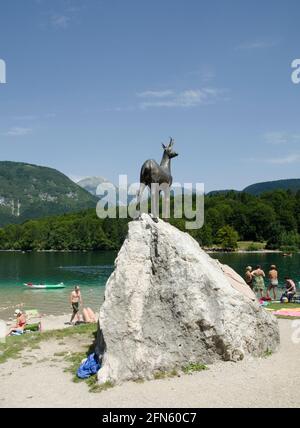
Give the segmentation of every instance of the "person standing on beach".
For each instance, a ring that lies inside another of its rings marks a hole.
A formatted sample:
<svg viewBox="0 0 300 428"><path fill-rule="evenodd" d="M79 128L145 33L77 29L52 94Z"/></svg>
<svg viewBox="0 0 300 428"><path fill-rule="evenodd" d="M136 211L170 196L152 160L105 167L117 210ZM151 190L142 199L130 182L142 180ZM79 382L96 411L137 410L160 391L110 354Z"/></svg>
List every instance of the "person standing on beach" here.
<svg viewBox="0 0 300 428"><path fill-rule="evenodd" d="M80 289L81 288L77 285L76 285L74 290L71 292L70 297L70 301L72 308L73 312L71 318L70 323L73 323L73 321L77 316L77 321L80 321L79 309L79 305L83 303L81 294Z"/></svg>
<svg viewBox="0 0 300 428"><path fill-rule="evenodd" d="M278 273L277 269L275 265L271 265L269 273L269 277L270 283L267 290L267 298L270 298L270 291L273 290L273 296L275 301L276 299L276 289L278 286Z"/></svg>
<svg viewBox="0 0 300 428"><path fill-rule="evenodd" d="M252 268L251 266L247 266L246 268L245 275L245 281L250 288L253 289L253 278L251 272L252 272Z"/></svg>
<svg viewBox="0 0 300 428"><path fill-rule="evenodd" d="M261 298L262 298L265 290L265 285L264 281L265 275L264 271L262 270L260 265L257 265L254 271L251 273L253 278L253 288L256 293L259 293L260 297Z"/></svg>

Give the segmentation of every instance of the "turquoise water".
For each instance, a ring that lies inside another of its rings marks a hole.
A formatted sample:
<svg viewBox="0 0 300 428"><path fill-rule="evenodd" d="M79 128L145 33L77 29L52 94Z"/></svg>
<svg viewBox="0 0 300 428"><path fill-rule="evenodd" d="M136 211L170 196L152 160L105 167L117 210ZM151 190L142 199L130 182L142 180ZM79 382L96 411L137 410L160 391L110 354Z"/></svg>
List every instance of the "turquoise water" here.
<svg viewBox="0 0 300 428"><path fill-rule="evenodd" d="M116 256L115 252L60 253L34 253L0 252L0 319L6 319L13 314L15 307L21 307L28 309L38 309L41 313L57 315L70 312L69 295L76 284L81 286L84 305L88 306L97 311L103 300L105 284L113 269L114 260ZM53 284L62 282L66 285L66 289L54 290L31 290L24 286L26 282Z"/></svg>
<svg viewBox="0 0 300 428"><path fill-rule="evenodd" d="M297 286L300 280L300 254L295 254L291 256L284 257L281 253L220 253L216 254L209 254L214 258L219 259L222 263L227 264L237 271L240 275L244 277L245 267L249 265L254 268L259 263L267 276L271 264L275 264L277 267L279 275L279 287L284 287L284 278L286 275L290 276L295 282Z"/></svg>
<svg viewBox="0 0 300 428"><path fill-rule="evenodd" d="M21 306L26 309L38 309L41 313L57 315L70 312L69 295L75 284L80 284L85 305L97 311L103 301L105 284L113 269L114 260L116 256L115 252L58 253L26 253L0 252L0 319L6 319L13 314L15 308ZM260 264L267 273L270 264L277 264L279 271L280 286L284 285L284 277L287 273L296 281L297 285L300 280L300 253L289 257L284 257L280 254L234 254L219 253L210 255L229 265L242 275L246 266ZM22 284L27 282L56 284L54 283L65 282L66 288L59 290L29 290Z"/></svg>

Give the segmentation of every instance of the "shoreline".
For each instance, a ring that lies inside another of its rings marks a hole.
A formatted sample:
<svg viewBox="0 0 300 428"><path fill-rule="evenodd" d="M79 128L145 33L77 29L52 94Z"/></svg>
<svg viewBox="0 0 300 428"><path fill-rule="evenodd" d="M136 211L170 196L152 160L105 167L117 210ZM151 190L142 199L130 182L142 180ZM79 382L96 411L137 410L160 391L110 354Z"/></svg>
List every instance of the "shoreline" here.
<svg viewBox="0 0 300 428"><path fill-rule="evenodd" d="M259 250L237 250L229 251L218 249L219 250L209 249L203 248L204 251L209 254L219 254L217 253L226 254L284 254L284 252L280 250L269 250L265 249ZM300 252L298 252L294 254L298 254Z"/></svg>
<svg viewBox="0 0 300 428"><path fill-rule="evenodd" d="M29 319L27 323L30 324L41 322L41 333L46 332L44 331L60 330L68 328L74 327L73 325L67 324L70 320L72 314L70 313L71 314L53 315L43 315L40 317L33 317ZM13 324L16 322L12 320L4 320L6 324L7 328L8 328ZM98 314L96 314L97 321L98 323Z"/></svg>
<svg viewBox="0 0 300 428"><path fill-rule="evenodd" d="M0 254L1 252L6 253L4 252L13 253L21 253L25 254L30 253L89 253L87 252L93 253L97 253L114 252L118 252L118 250L95 250L91 249L85 250L57 250L53 249L47 250L28 250L8 249L0 249Z"/></svg>
<svg viewBox="0 0 300 428"><path fill-rule="evenodd" d="M113 252L118 253L118 250L92 250L94 249L86 250L58 250L54 249L46 250L28 250L6 249L0 249L0 253L20 253L24 254L35 253L33 254L40 253L100 253ZM217 249L204 247L200 247L207 253L210 254L214 253L237 254L285 254L285 252L279 249L275 250L264 249L256 250L245 250L239 249L235 250ZM296 252L290 254L300 254L300 250Z"/></svg>

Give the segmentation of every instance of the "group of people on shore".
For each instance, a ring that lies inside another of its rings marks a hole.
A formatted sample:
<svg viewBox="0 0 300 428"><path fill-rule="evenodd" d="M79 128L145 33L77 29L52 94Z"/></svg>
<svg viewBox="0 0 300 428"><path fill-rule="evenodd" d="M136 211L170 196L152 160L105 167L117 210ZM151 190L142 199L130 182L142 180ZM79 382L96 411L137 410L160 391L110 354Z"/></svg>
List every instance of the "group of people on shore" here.
<svg viewBox="0 0 300 428"><path fill-rule="evenodd" d="M272 290L274 300L278 299L276 294L279 283L278 280L279 276L278 271L276 265L271 265L268 274L268 282L267 289L265 283L266 275L260 265L257 265L254 270L251 266L246 266L245 277L245 281L254 292L262 299L271 300L270 293ZM296 292L296 285L294 281L289 276L285 276L285 292L281 296L280 300L283 301L285 297L290 303Z"/></svg>
<svg viewBox="0 0 300 428"><path fill-rule="evenodd" d="M82 312L82 320L80 314L80 305L83 305L83 301L80 288L77 284L74 289L70 294L70 302L72 309L72 313L70 322L66 324L87 323L96 323L97 321L96 315L90 307L83 307ZM9 331L7 332L7 336L12 335L21 335L27 327L27 320L26 313L19 309L15 309L14 315L16 319L16 323L10 327Z"/></svg>

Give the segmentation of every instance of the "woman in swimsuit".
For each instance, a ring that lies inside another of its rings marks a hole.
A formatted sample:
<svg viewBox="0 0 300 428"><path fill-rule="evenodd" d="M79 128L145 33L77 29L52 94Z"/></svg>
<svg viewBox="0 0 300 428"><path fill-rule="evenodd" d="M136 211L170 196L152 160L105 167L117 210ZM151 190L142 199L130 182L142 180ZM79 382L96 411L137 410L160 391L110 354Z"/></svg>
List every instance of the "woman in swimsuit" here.
<svg viewBox="0 0 300 428"><path fill-rule="evenodd" d="M26 317L21 310L17 309L16 308L14 315L15 313L16 319L16 324L12 327L10 329L7 335L8 337L12 332L22 334L24 331L26 324Z"/></svg>
<svg viewBox="0 0 300 428"><path fill-rule="evenodd" d="M262 299L265 289L265 285L264 281L265 275L264 271L262 270L260 265L258 265L255 270L251 273L253 278L253 287L255 292L259 294Z"/></svg>

